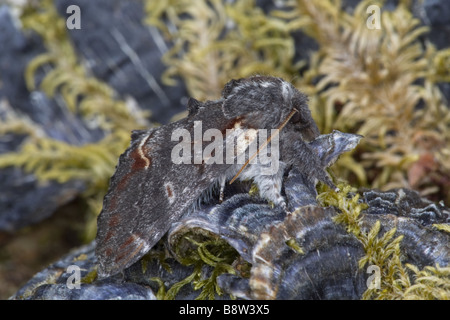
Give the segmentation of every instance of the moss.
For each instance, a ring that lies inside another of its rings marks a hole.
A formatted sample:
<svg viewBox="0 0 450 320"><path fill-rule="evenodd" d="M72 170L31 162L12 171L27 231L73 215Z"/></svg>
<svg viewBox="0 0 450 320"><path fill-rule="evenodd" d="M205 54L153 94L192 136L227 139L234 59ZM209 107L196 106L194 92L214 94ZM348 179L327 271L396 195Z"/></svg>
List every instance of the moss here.
<svg viewBox="0 0 450 320"><path fill-rule="evenodd" d="M167 84L174 83L175 77L181 77L186 84L190 94L198 99L215 99L220 97L223 86L232 78L246 77L258 73L277 75L290 79L300 66L293 63L294 51L294 42L286 25L279 19L265 14L261 8L257 7L254 0L248 0L229 2L225 3L219 0L200 0L195 2L187 0L158 2L146 0L147 23L160 29L168 39L172 40L174 45L164 57L163 61L168 67L164 75L164 79Z"/></svg>
<svg viewBox="0 0 450 320"><path fill-rule="evenodd" d="M110 86L89 75L87 71L78 59L67 33L65 21L57 12L52 0L44 0L39 3L39 7L35 7L30 3L21 16L21 20L24 29L32 30L40 35L47 51L33 58L28 65L25 72L26 84L30 91L40 89L50 97L54 97L57 94L61 95L68 109L72 112L81 114L85 119L96 123L105 130L123 129L128 130L145 125L141 119L145 119L146 114L137 112L132 114L124 101L116 99L117 95ZM50 70L46 74L38 86L35 82L35 73L44 66L50 66Z"/></svg>
<svg viewBox="0 0 450 320"><path fill-rule="evenodd" d="M161 278L157 277L153 277L149 280L156 282L159 286L159 288L156 294L156 298L159 300L164 300L164 299L166 295L166 290L164 282Z"/></svg>
<svg viewBox="0 0 450 320"><path fill-rule="evenodd" d="M394 187L410 187L441 198L448 203L450 168L446 160L450 151L450 113L437 83L450 81L449 65L450 49L437 50L431 43L421 39L430 30L411 14L411 1L400 1L397 7L390 11L383 9L385 1L361 1L352 13L347 13L339 0L310 1L306 0L284 1L282 9L266 13L256 6L255 1L249 0L226 3L216 0L158 2L146 0L147 22L161 30L174 44L162 60L167 66L165 80L169 85L178 76L185 82L191 95L200 99L214 99L219 97L223 86L230 78L246 77L255 73L277 75L290 80L301 90L308 94L313 115L322 132L329 132L333 129L361 134L365 136L357 152L344 155L334 168L340 177L363 186L386 189ZM319 50L311 53L309 61L295 61L295 49L293 34L300 30L318 42ZM369 5L378 5L381 9L381 29L370 29L365 25L369 15L365 12Z"/></svg>
<svg viewBox="0 0 450 320"><path fill-rule="evenodd" d="M165 250L160 250L153 248L145 255L141 259L141 263L142 273L146 273L148 264L151 260L156 259L163 268L168 272L172 272L171 268L169 264L166 260L167 258L167 254Z"/></svg>
<svg viewBox="0 0 450 320"><path fill-rule="evenodd" d="M292 238L286 241L286 245L290 247L292 249L299 254L304 254L304 252L300 245L297 242L294 238Z"/></svg>
<svg viewBox="0 0 450 320"><path fill-rule="evenodd" d="M353 234L362 244L366 255L359 260L359 265L361 269L368 265L377 265L380 269L380 288L368 288L361 298L366 299L444 299L449 297L450 279L450 268L444 268L428 266L421 270L410 264L404 265L402 261L401 243L403 236L394 237L396 233L396 227L380 235L381 224L378 220L367 233L361 227L361 211L367 208L366 204L360 201L355 189L346 184L339 184L341 192L337 193L324 185L318 198L322 205L331 205L339 209L340 213L334 217L335 222L344 225L349 233ZM415 281L411 280L408 270L415 271Z"/></svg>
<svg viewBox="0 0 450 320"><path fill-rule="evenodd" d="M450 137L449 133L450 115L446 102L437 86L438 81L449 81L450 50L438 50L428 41L422 42L420 38L428 32L428 28L420 25L420 21L411 14L409 1L401 1L393 11L383 10L384 1L361 1L351 15L341 9L341 1L329 0L317 2L298 0L290 2L291 10L276 13L285 18L293 30L300 29L316 40L320 46L311 59L310 67L299 83L309 94L314 117L322 131L328 132L334 129L362 134L365 138L353 156L355 161L338 162L336 169L343 178L357 177L357 183L385 190L394 187L409 187L433 193L447 201L449 185L436 177L450 176L449 166L444 156L450 149ZM381 29L370 29L366 27L367 7L375 4L381 7ZM421 108L417 108L420 103L425 105ZM424 159L434 159L425 163Z"/></svg>
<svg viewBox="0 0 450 320"><path fill-rule="evenodd" d="M405 186L439 197L449 204L450 170L448 159L450 152L450 113L437 83L450 81L450 49L438 50L430 43L420 39L429 31L411 14L411 2L403 0L391 12L383 9L384 1L362 1L352 13L345 12L339 0L308 1L294 0L283 2L287 9L266 13L252 0L225 2L217 0L173 0L159 1L145 0L146 21L160 30L174 44L162 60L168 66L163 79L169 85L179 77L185 82L190 95L200 100L218 98L225 83L231 78L245 77L257 73L276 75L292 81L296 87L308 94L314 119L325 134L333 129L362 134L365 138L356 152L344 154L333 168L335 174L353 185L387 188ZM40 89L50 97L61 96L70 112L81 115L86 122L97 124L107 134L102 140L80 146L73 146L48 137L41 128L9 111L0 126L0 134L12 132L29 136L18 152L0 155L0 167L17 166L34 173L42 181L53 179L58 181L83 180L88 185L84 196L93 213L98 213L118 156L129 145L129 131L149 126L141 121L149 115L140 112L131 112L125 101L120 100L113 89L89 75L78 59L67 35L64 21L57 13L51 0L42 0L38 6L29 5L22 10L23 28L36 31L43 41L47 51L32 60L24 73L29 90ZM366 232L361 229L360 223L365 205L349 184L340 184L340 194L322 188L318 199L325 205L333 205L341 211L334 219L360 240L367 254L360 259L360 267L375 263L382 270L382 291L366 291L364 298L445 297L440 290L448 288L448 269L437 266L420 269L401 263L401 239L393 228L381 235L379 222ZM193 267L193 274L166 291L161 280L158 297L173 298L182 287L190 283L201 292L200 298L210 298L221 291L216 284L217 275L226 272L236 272L231 265L240 258L226 244L216 238L185 237L184 242L185 254L178 253L182 263ZM308 61L296 61L293 34L300 29L319 44L318 52L312 52ZM374 3L382 7L381 30L371 30L366 27L366 8ZM95 219L91 219L88 229L90 239L95 235ZM37 70L46 72L40 84L35 82ZM202 278L205 266L212 272L208 279ZM448 225L433 225L438 229L448 233ZM416 277L411 281L408 271Z"/></svg>
<svg viewBox="0 0 450 320"><path fill-rule="evenodd" d="M433 224L433 227L439 230L444 231L450 233L450 223L445 223L447 224Z"/></svg>
<svg viewBox="0 0 450 320"><path fill-rule="evenodd" d="M450 300L450 267L441 267L438 265L435 267L426 267L422 270L420 270L415 266L407 264L407 267L414 272L415 279L414 284L405 290L403 298L410 300L426 299L427 300Z"/></svg>
<svg viewBox="0 0 450 320"><path fill-rule="evenodd" d="M158 299L170 300L175 299L179 291L186 285L191 285L194 291L201 290L196 299L200 300L209 299L215 299L217 295L223 295L223 292L217 283L217 277L223 273L237 274L240 269L239 274L244 274L248 268L246 262L241 261L238 253L225 241L216 235L200 230L196 230L200 232L190 231L178 237L177 241L174 245L175 255L177 259L182 265L193 267L193 272L186 278L174 284L167 291L162 280L158 278L151 278L161 286L158 292Z"/></svg>
<svg viewBox="0 0 450 320"><path fill-rule="evenodd" d="M98 274L97 271L97 267L95 266L88 274L81 279L81 283L84 284L90 284L94 282L97 278Z"/></svg>
<svg viewBox="0 0 450 320"><path fill-rule="evenodd" d="M55 180L61 183L73 180L80 180L86 182L86 189L83 195L90 210L90 216L85 235L86 241L95 237L96 223L95 217L101 210L103 196L107 191L109 179L113 173L119 156L129 144L131 131L149 126L145 119L150 115L140 110L132 110L125 101L120 100L112 88L91 76L78 59L67 33L64 19L59 16L51 0L43 0L36 6L31 1L22 11L21 21L25 30L32 30L40 35L47 51L33 58L28 65L24 76L29 90L40 90L50 97L61 97L69 113L81 116L87 126L95 125L103 130L105 134L104 138L98 141L81 145L73 145L47 136L44 130L30 120L24 118L9 110L7 117L1 120L0 133L26 134L27 138L16 152L0 154L0 168L11 166L22 167L26 172L33 173L43 183L49 180ZM38 70L46 71L41 83L35 83L35 76Z"/></svg>
<svg viewBox="0 0 450 320"><path fill-rule="evenodd" d="M2 115L0 118L0 135L3 136L12 133L19 135L24 135L29 136L35 139L43 135L43 130L32 121L28 118L22 117L14 110L6 100L0 100L0 111Z"/></svg>

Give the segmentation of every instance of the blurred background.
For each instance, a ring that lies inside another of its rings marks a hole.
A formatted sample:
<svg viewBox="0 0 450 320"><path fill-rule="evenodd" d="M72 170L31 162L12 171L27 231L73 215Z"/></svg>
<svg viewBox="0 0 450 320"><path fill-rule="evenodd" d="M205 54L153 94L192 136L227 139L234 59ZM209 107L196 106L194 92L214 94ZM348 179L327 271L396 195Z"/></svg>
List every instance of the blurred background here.
<svg viewBox="0 0 450 320"><path fill-rule="evenodd" d="M263 74L283 77L308 95L311 111L322 133L330 133L333 129L361 134L365 137L355 151L344 155L332 169L332 175L356 187L386 190L401 187L412 188L428 199L450 205L450 0L371 1L343 0L238 0L0 0L0 299L6 299L37 272L70 250L95 238L97 217L119 156L128 147L131 130L155 127L185 116L185 106L190 95L198 100L219 99L223 85L231 79Z"/></svg>

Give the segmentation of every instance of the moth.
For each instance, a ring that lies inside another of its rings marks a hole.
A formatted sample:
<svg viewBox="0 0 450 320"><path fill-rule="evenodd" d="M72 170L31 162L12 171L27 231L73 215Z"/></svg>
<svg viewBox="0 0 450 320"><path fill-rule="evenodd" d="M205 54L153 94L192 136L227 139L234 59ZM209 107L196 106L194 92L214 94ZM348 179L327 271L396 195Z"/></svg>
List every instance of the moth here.
<svg viewBox="0 0 450 320"><path fill-rule="evenodd" d="M206 195L217 189L222 200L226 185L235 180L252 180L258 187L261 196L275 204L287 208L282 190L283 177L291 168L295 168L314 181L321 181L336 189L318 156L308 144L320 135L307 104L307 97L288 82L280 78L265 76L254 76L228 82L225 86L220 100L201 102L191 98L188 103L188 116L181 120L151 130L133 131L129 148L121 155L103 203L103 208L98 218L96 255L99 263L98 276L103 278L119 273L137 261L157 243L174 223L187 213ZM254 160L263 154L262 149L270 147L271 158L265 162ZM247 161L237 161L243 158Z"/></svg>

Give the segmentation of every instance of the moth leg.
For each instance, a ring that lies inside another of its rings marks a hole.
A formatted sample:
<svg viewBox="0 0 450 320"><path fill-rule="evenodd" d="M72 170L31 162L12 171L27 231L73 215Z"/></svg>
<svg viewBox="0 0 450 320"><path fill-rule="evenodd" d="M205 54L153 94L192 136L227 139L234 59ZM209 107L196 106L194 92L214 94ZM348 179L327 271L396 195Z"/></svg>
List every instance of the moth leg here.
<svg viewBox="0 0 450 320"><path fill-rule="evenodd" d="M284 164L280 162L280 166L275 174L271 175L258 174L253 176L253 180L257 185L259 190L260 196L272 202L276 205L280 206L287 212L288 212L285 198L281 194L283 178L284 168Z"/></svg>
<svg viewBox="0 0 450 320"><path fill-rule="evenodd" d="M261 190L261 187L267 188L263 191L260 191L260 195L265 198L277 205L283 208L283 210L287 213L289 213L287 207L286 201L284 197L282 196L281 191L281 181L276 180L265 182L263 182L263 186L259 186L260 190Z"/></svg>
<svg viewBox="0 0 450 320"><path fill-rule="evenodd" d="M219 180L220 184L220 188L219 203L222 203L224 199L224 191L226 183L226 175L222 176Z"/></svg>

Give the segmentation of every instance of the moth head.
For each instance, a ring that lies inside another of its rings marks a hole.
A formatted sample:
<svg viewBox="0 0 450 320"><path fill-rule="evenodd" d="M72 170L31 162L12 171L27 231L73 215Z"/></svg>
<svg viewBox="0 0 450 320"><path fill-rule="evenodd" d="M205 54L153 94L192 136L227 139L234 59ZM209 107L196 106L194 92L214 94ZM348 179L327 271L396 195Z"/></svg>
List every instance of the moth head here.
<svg viewBox="0 0 450 320"><path fill-rule="evenodd" d="M300 132L304 141L310 142L317 138L321 134L317 126L317 125L312 117L310 110L307 103L308 99L306 95L295 89L295 93L292 99L292 107L297 111L291 118L290 122L293 126L295 130Z"/></svg>
<svg viewBox="0 0 450 320"><path fill-rule="evenodd" d="M294 109L297 111L292 117L289 123L293 124L295 129L300 131L305 141L311 141L319 135L319 131L312 117L307 104L307 97L299 91L291 84L280 78L265 76L254 76L252 77L229 81L225 86L222 93L224 99L223 106L223 111L225 116L230 119L239 117L249 125L254 128L265 129L273 129L277 128L284 122Z"/></svg>
<svg viewBox="0 0 450 320"><path fill-rule="evenodd" d="M202 103L197 100L193 98L189 98L187 106L188 112L188 117L191 117L195 115L198 111L202 104Z"/></svg>

